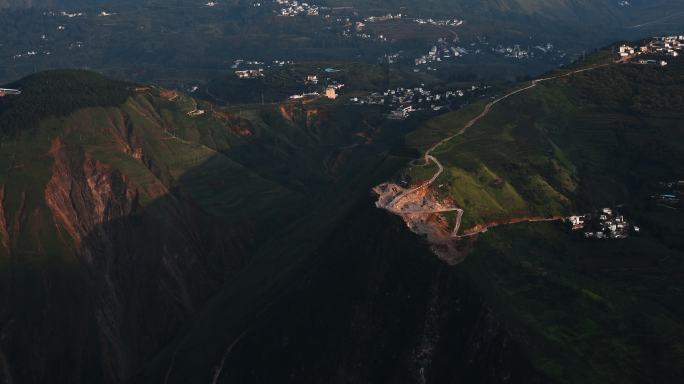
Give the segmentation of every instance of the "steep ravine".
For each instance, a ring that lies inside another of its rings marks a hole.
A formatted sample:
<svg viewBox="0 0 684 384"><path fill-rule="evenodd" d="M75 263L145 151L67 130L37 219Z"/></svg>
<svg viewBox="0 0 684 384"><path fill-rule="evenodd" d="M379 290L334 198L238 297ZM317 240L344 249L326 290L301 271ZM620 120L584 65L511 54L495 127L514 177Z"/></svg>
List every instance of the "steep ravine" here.
<svg viewBox="0 0 684 384"><path fill-rule="evenodd" d="M8 171L0 177L0 342L0 383L24 383L353 382L447 382L451 381L520 382L536 377L516 341L488 308L466 274L434 258L423 240L407 231L400 220L373 207L368 187L388 178L404 165L406 159L387 155L393 139L358 140L358 123L341 124L326 113L290 111L291 125L267 110L258 116L254 139L243 143L231 129L232 123L188 119L182 105L172 104L151 94L136 94L123 105L80 108L61 119L46 119L33 130L24 130L0 149L0 164ZM341 149L349 155L336 160L333 173L326 165ZM223 142L223 152L207 147L207 140ZM311 194L301 200L294 187ZM390 133L401 134L399 127L388 126Z"/></svg>
<svg viewBox="0 0 684 384"><path fill-rule="evenodd" d="M528 362L523 351L506 327L488 307L469 280L460 270L436 259L424 241L409 232L398 218L374 208L370 197L362 199L302 267L294 289L267 308L244 329L240 336L213 357L214 371L173 372L169 382L176 382L178 377L197 380L212 377L216 383L256 382L327 383L334 382L357 383L438 383L456 382L506 383L541 382ZM210 349L217 339L194 339ZM180 350L175 359L185 361L195 358Z"/></svg>

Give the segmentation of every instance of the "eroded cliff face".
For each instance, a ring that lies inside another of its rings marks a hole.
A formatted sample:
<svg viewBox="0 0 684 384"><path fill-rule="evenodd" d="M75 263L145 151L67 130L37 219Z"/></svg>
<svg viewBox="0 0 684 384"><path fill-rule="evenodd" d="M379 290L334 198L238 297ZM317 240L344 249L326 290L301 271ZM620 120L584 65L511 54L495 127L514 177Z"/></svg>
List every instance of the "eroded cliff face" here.
<svg viewBox="0 0 684 384"><path fill-rule="evenodd" d="M6 118L0 126L1 133L16 135L3 140L0 150L0 295L0 383L116 383L128 381L174 339L189 321L224 285L239 276L269 229L279 224L266 223L264 212L272 213L281 193L288 193L282 201L295 201L297 196L259 173L264 169L237 161L223 152L239 145L261 157L259 151L248 147L256 136L272 129L270 123L217 109L200 118L188 117L188 110L198 103L188 96L163 92L154 87L136 87L78 73L57 72L25 80L25 94L40 93L54 95L46 84L69 84L53 92L68 102L51 104L50 96L40 103L29 103L37 109L55 107L57 116L17 109L19 114L35 116L36 122L18 123L7 131Z"/></svg>
<svg viewBox="0 0 684 384"><path fill-rule="evenodd" d="M60 136L53 140L49 153L53 157L52 175L45 188L45 203L50 210L58 232L66 243L72 243L76 256L93 278L91 283L98 288L94 291L92 312L97 322L105 374L113 381L119 381L126 372L126 354L123 337L120 327L122 319L126 293L121 290L111 273L116 255L114 249L116 247L114 234L107 230L105 223L124 218L133 213L137 206L138 188L130 183L125 176L116 171L112 167L97 160L79 146L66 144Z"/></svg>
<svg viewBox="0 0 684 384"><path fill-rule="evenodd" d="M30 185L15 185L9 210L6 188L0 187L0 314L0 382L36 383L59 382L101 382L116 383L125 381L175 336L182 325L234 273L245 263L253 237L252 228L215 217L197 207L192 198L158 181L143 187L135 184L129 176L116 167L101 160L67 132L52 139L47 153L36 154L47 176L41 193ZM143 144L127 126L125 114L118 114L120 119L102 128L119 146L121 153L146 168L153 162L144 159ZM147 204L140 203L141 194L147 195Z"/></svg>
<svg viewBox="0 0 684 384"><path fill-rule="evenodd" d="M45 189L45 201L52 213L59 227L64 229L69 238L74 241L76 247L82 250L82 256L92 263L92 256L88 247L82 247L84 238L99 228L105 222L123 217L132 213L136 205L138 191L136 187L127 182L124 176L113 170L111 166L101 163L78 147L68 147L59 136L53 140L50 153L54 160L51 178Z"/></svg>
<svg viewBox="0 0 684 384"><path fill-rule="evenodd" d="M308 129L324 123L327 118L325 111L319 108L304 106L296 103L284 103L279 106L279 110L281 117L285 120L295 124L300 124Z"/></svg>

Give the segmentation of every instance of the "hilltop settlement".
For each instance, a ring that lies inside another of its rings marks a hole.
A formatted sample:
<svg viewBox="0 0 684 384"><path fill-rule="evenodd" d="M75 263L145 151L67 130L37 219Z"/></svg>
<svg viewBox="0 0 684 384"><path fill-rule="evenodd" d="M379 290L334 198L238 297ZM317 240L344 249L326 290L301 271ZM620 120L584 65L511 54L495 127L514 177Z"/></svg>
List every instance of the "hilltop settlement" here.
<svg viewBox="0 0 684 384"><path fill-rule="evenodd" d="M620 46L618 54L619 60L636 64L645 65L650 65L665 66L669 64L666 58L678 58L684 47L684 34L677 36L666 36L656 37L651 40L647 40L636 46L632 46L624 44Z"/></svg>
<svg viewBox="0 0 684 384"><path fill-rule="evenodd" d="M566 220L570 225L572 231L581 232L588 239L625 239L632 233L640 233L640 228L630 223L624 215L620 213L618 209L612 208L604 208L599 211L581 215L571 216Z"/></svg>

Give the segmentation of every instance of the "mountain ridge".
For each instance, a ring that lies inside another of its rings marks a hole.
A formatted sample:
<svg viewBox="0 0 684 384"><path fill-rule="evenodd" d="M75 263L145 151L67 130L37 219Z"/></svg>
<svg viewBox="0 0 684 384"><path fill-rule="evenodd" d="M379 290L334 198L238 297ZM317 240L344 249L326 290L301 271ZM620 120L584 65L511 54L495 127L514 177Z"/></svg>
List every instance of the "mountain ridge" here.
<svg viewBox="0 0 684 384"><path fill-rule="evenodd" d="M357 111L350 120L335 117L351 115L346 106L291 104L221 108L172 90L108 80L90 72L68 70L42 73L12 84L23 88L23 94L0 99L0 121L10 122L0 147L0 165L7 171L0 176L0 262L3 339L0 343L0 368L5 380L28 382L121 382L129 379L168 344L221 287L243 277L267 239L300 236L303 240L282 247L296 260L300 247L308 247L306 238L329 227L326 223L345 211L346 200L365 195L368 182L395 169L399 162L386 156L391 141L372 140L386 122L377 111ZM9 118L39 111L31 120ZM41 108L39 104L56 100L52 108ZM314 227L307 224L313 214L317 217ZM266 268L267 273L280 273L277 269ZM90 97L101 89L100 99Z"/></svg>
<svg viewBox="0 0 684 384"><path fill-rule="evenodd" d="M435 180L435 194L463 206L466 227L528 215L561 215L624 203L626 212L642 229L641 234L618 243L582 241L556 223L526 223L502 226L462 242L467 257L455 268L431 256L425 239L410 233L399 219L373 207L368 190L381 181L410 175L415 184L434 174L398 153L424 150L461 127L480 112L486 100L427 120L385 120L381 110L322 100L305 103L290 101L221 107L174 90L114 81L86 71L48 71L12 84L25 92L0 99L3 138L0 153L0 222L0 376L5 382L353 382L537 382L674 381L679 372L666 366L681 353L681 292L673 289L682 273L681 214L651 205L652 186L682 174L682 65L674 62L666 67L623 64L558 78L526 89L525 97L508 97L464 133L434 150L446 170ZM612 52L603 51L575 64L573 69L612 59Z"/></svg>

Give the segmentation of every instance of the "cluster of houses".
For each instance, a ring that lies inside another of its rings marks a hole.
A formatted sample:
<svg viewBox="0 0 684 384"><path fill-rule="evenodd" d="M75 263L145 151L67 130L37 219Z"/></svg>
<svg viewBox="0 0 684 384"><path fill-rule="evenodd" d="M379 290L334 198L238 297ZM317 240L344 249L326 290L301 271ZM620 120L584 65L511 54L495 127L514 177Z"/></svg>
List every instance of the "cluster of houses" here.
<svg viewBox="0 0 684 384"><path fill-rule="evenodd" d="M11 58L14 60L32 58L38 56L49 56L53 53L49 50L34 50L30 50L12 55ZM69 44L68 49L82 48L83 42L78 41ZM42 34L40 38L43 43L48 42L49 40L46 34ZM59 25L57 29L61 31L65 30L65 26Z"/></svg>
<svg viewBox="0 0 684 384"><path fill-rule="evenodd" d="M475 41L465 46L459 45L460 40L457 36L450 40L443 38L437 40L436 44L431 47L428 53L415 59L414 61L415 67L414 72L419 72L418 66L426 66L428 71L435 71L434 64L456 58L463 57L470 54L479 54L483 53L483 49L488 50L494 54L519 60L532 58L541 55L558 55L558 58L564 58L567 54L555 49L552 43L548 43L537 45L532 48L525 48L518 44L510 46L499 45L489 48L489 43L486 38L480 37Z"/></svg>
<svg viewBox="0 0 684 384"><path fill-rule="evenodd" d="M85 15L85 13L83 12L70 12L62 11L60 14L61 16L69 18L81 17Z"/></svg>
<svg viewBox="0 0 684 384"><path fill-rule="evenodd" d="M53 53L48 50L38 50L32 49L27 51L18 53L11 55L11 59L16 60L33 58L37 56L49 56ZM65 12L45 11L42 16L59 17L64 17L71 18L80 17L86 14L82 12L77 12L73 13ZM83 42L78 42L70 44L69 49L73 49L74 47L79 48L82 46ZM48 41L46 34L42 34L40 39L44 42ZM60 31L63 31L67 28L63 25L58 25L57 29Z"/></svg>
<svg viewBox="0 0 684 384"><path fill-rule="evenodd" d="M364 29L366 25L363 21L358 21L352 22L351 17L335 18L335 22L342 25L344 28L341 33L342 37L349 38L354 37L366 40L373 40L383 42L389 41L386 37L381 34L375 35L365 32ZM377 22L377 17L372 17L368 19L376 20L371 22ZM330 19L330 15L324 16L328 19Z"/></svg>
<svg viewBox="0 0 684 384"><path fill-rule="evenodd" d="M417 18L411 20L415 23L423 25L448 26L460 26L464 24L464 20L454 18L448 19ZM400 13L395 14L389 13L381 16L371 16L364 19L365 22L375 23L380 22L395 20L400 20L407 16Z"/></svg>
<svg viewBox="0 0 684 384"><path fill-rule="evenodd" d="M241 79L251 79L264 77L265 75L263 68L259 68L257 69L236 70L235 72L234 72L237 77Z"/></svg>
<svg viewBox="0 0 684 384"><path fill-rule="evenodd" d="M499 44L496 48L492 48L492 52L497 53L504 56L508 58L521 59L526 59L531 57L531 51L527 49L523 48L518 44L514 44L513 46L507 46L505 47Z"/></svg>
<svg viewBox="0 0 684 384"><path fill-rule="evenodd" d="M314 85L318 84L319 80L317 75L308 75L305 79L305 84L308 85Z"/></svg>
<svg viewBox="0 0 684 384"><path fill-rule="evenodd" d="M24 52L17 53L11 56L10 57L14 60L34 58L40 56L48 56L52 55L52 51L45 49L31 49ZM42 12L42 16L52 17L78 18L88 16L85 12L50 11L49 11ZM71 50L83 48L84 44L82 41L76 41L68 44L67 49ZM101 11L95 16L100 17L104 17L118 15L115 13L109 13L105 11ZM40 38L43 44L50 42L52 39L48 38L47 34L42 34ZM66 25L59 24L56 29L59 31L64 31L67 29Z"/></svg>
<svg viewBox="0 0 684 384"><path fill-rule="evenodd" d="M324 84L328 84L323 87L322 96L328 99L333 100L337 99L339 95L338 95L337 91L344 87L346 85L330 78L326 78L323 82ZM296 100L312 98L317 98L321 96L321 92L316 91L299 94L292 95L288 98L291 100ZM321 81L317 75L308 75L304 80L305 85L313 86L318 85Z"/></svg>
<svg viewBox="0 0 684 384"><path fill-rule="evenodd" d="M319 98L321 95L321 93L317 91L312 92L308 92L300 94L291 95L289 98L291 100L299 100L304 99ZM323 92L323 96L331 100L335 100L339 96L337 93L337 88L333 86L327 86Z"/></svg>
<svg viewBox="0 0 684 384"><path fill-rule="evenodd" d="M236 59L233 63L231 67L233 69L237 69L241 67L262 67L266 64L265 63L260 61L251 61L240 59Z"/></svg>
<svg viewBox="0 0 684 384"><path fill-rule="evenodd" d="M584 237L588 239L623 239L629 237L630 233L638 233L641 229L637 226L631 225L626 219L624 215L620 214L611 208L604 208L600 211L583 215L573 216L568 217L567 221L570 225L572 231L582 232Z"/></svg>
<svg viewBox="0 0 684 384"><path fill-rule="evenodd" d="M415 59L413 63L417 66L426 65L435 62L439 62L453 58L466 55L469 53L467 49L453 44L458 42L458 38L455 38L449 42L446 38L439 38L436 43L436 44L431 47L427 54Z"/></svg>
<svg viewBox="0 0 684 384"><path fill-rule="evenodd" d="M467 92L472 92L481 88L474 86L467 90L450 90L443 92L435 92L422 87L406 88L401 87L393 89L389 89L382 92L375 92L365 97L354 97L350 99L351 103L359 105L376 105L390 107L390 112L386 117L390 119L406 119L414 112L428 109L434 111L438 111L450 107L453 100L465 96Z"/></svg>
<svg viewBox="0 0 684 384"><path fill-rule="evenodd" d="M283 16L288 16L290 17L300 15L315 16L319 16L319 6L311 4L304 2L300 2L296 0L274 0L280 6L280 10L278 11L278 15Z"/></svg>
<svg viewBox="0 0 684 384"><path fill-rule="evenodd" d="M348 17L338 18L335 20L338 24L342 24L344 28L341 33L342 37L349 38L353 37L368 40L383 42L388 42L389 40L387 37L381 34L374 34L364 31L367 23L376 23L395 20L403 20L405 15L399 13L395 14L389 13L388 14L379 16L370 16L365 18L361 21L354 21L353 17ZM325 18L330 19L330 15L325 15Z"/></svg>
<svg viewBox="0 0 684 384"><path fill-rule="evenodd" d="M681 209L684 196L684 181L674 181L670 182L659 183L660 192L651 196L651 199L659 206L670 209Z"/></svg>
<svg viewBox="0 0 684 384"><path fill-rule="evenodd" d="M454 27L463 25L464 20L456 19L437 19L437 20L430 18L425 19L421 18L417 18L412 21L418 24L424 25L447 26L452 26Z"/></svg>
<svg viewBox="0 0 684 384"><path fill-rule="evenodd" d="M648 65L667 66L667 61L660 58L654 59L636 58L640 56L666 56L674 58L678 57L684 48L684 34L677 36L668 36L656 37L642 45L634 47L624 44L619 47L618 55L621 60L628 60L637 59L632 62L637 64Z"/></svg>
<svg viewBox="0 0 684 384"><path fill-rule="evenodd" d="M557 54L559 58L565 58L566 53L555 49L554 45L550 43L546 43L530 47L524 48L519 44L515 44L511 46L505 46L499 45L491 50L493 53L501 55L508 58L517 59L526 59L533 58L540 55L552 55Z"/></svg>
<svg viewBox="0 0 684 384"><path fill-rule="evenodd" d="M48 51L29 51L17 54L11 56L11 58L15 60L25 58L29 58L34 57L39 55L50 56L52 52Z"/></svg>
<svg viewBox="0 0 684 384"><path fill-rule="evenodd" d="M377 35L373 35L369 33L362 32L358 30L355 31L350 28L347 28L342 31L342 37L349 38L354 37L366 40L370 40L383 42L387 42L389 40L385 36L381 34Z"/></svg>
<svg viewBox="0 0 684 384"><path fill-rule="evenodd" d="M388 53L383 55L379 60L381 62L389 64L394 64L398 62L401 57L401 52L396 52L398 53Z"/></svg>
<svg viewBox="0 0 684 384"><path fill-rule="evenodd" d="M398 14L387 13L389 14L378 16L372 16L364 18L363 21L353 21L351 17L339 18L335 20L338 24L342 24L345 28L342 32L342 37L355 37L368 40L374 40L386 43L389 39L381 34L375 35L363 31L367 23L377 23L389 21L404 20L423 25L430 25L446 27L457 27L464 24L464 20L454 18L444 19L420 18L407 18L405 14L397 13ZM330 19L330 15L325 15L325 18Z"/></svg>
<svg viewBox="0 0 684 384"><path fill-rule="evenodd" d="M379 16L371 16L364 19L364 21L373 23L378 22L380 22L392 20L398 20L402 19L402 14L398 13L394 15L390 13L385 15Z"/></svg>
<svg viewBox="0 0 684 384"><path fill-rule="evenodd" d="M289 60L273 60L270 64L260 61L252 61L240 59L236 59L231 66L234 71L235 76L241 79L247 79L260 78L265 76L265 68L277 67L281 67L294 64L294 62Z"/></svg>

